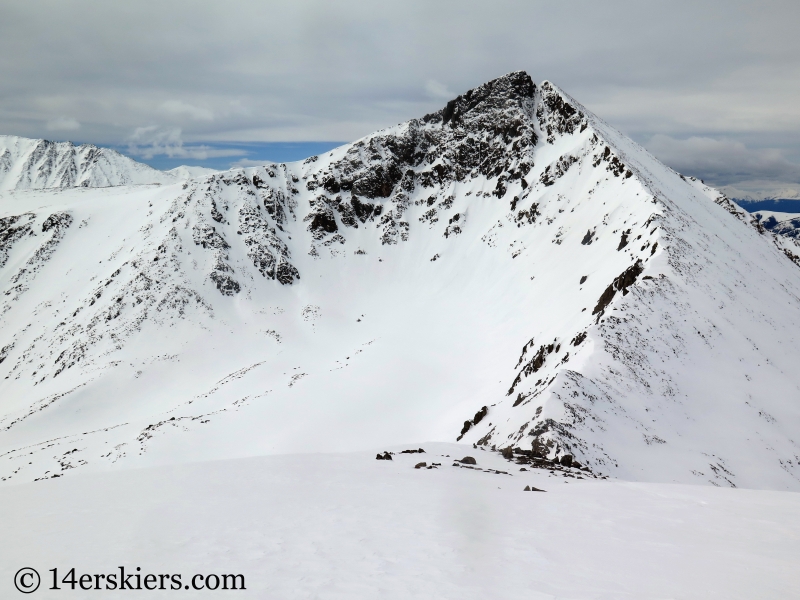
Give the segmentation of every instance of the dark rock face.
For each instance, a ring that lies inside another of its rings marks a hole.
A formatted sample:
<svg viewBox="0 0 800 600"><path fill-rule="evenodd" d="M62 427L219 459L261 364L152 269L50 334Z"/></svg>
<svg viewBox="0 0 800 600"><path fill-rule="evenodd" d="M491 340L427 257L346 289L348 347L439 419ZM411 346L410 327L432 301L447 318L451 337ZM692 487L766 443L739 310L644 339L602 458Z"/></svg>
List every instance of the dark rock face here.
<svg viewBox="0 0 800 600"><path fill-rule="evenodd" d="M547 142L551 144L555 143L555 136L574 133L577 129L584 130L587 126L585 116L563 98L559 92L548 82L543 82L542 87L542 94L543 106L547 111L541 109L536 112L541 126L547 133Z"/></svg>
<svg viewBox="0 0 800 600"><path fill-rule="evenodd" d="M554 185L556 181L560 178L567 172L571 165L578 161L577 157L569 156L562 156L553 164L546 167L540 178L540 182L546 187Z"/></svg>
<svg viewBox="0 0 800 600"><path fill-rule="evenodd" d="M304 220L311 222L308 227L315 239L322 239L328 233L335 233L338 229L333 210L326 197L320 197L312 201L311 210Z"/></svg>
<svg viewBox="0 0 800 600"><path fill-rule="evenodd" d="M566 454L561 457L560 462L562 466L570 467L572 465L573 461L573 456L569 454Z"/></svg>
<svg viewBox="0 0 800 600"><path fill-rule="evenodd" d="M523 377L527 377L541 369L545 362L548 355L558 351L558 349L555 343L542 345L533 357L524 366L515 379L507 394L512 395L516 387L521 381ZM521 358L524 358L524 353Z"/></svg>
<svg viewBox="0 0 800 600"><path fill-rule="evenodd" d="M0 363L1 363L6 359L13 348L14 348L15 344L14 342L13 342L1 348L0 349Z"/></svg>
<svg viewBox="0 0 800 600"><path fill-rule="evenodd" d="M275 221L278 226L285 224L286 220L286 212L283 207L286 203L286 198L282 192L278 190L275 190L270 187L263 194L263 205L269 216Z"/></svg>
<svg viewBox="0 0 800 600"><path fill-rule="evenodd" d="M465 421L460 435L457 439L457 441L461 439L465 433L469 431L473 425L476 425L482 421L484 417L488 414L488 407L484 406L477 412L472 420Z"/></svg>
<svg viewBox="0 0 800 600"><path fill-rule="evenodd" d="M259 208L256 204L247 203L239 210L239 229L244 236L244 242L248 249L248 256L263 277L276 280L283 284L292 284L295 278L299 279L299 274L294 266L289 263L290 254L288 246L277 234L275 227L271 227L269 223L262 215Z"/></svg>
<svg viewBox="0 0 800 600"><path fill-rule="evenodd" d="M451 101L440 111L423 117L425 121L441 121L443 125L448 124L452 127L456 127L468 113L479 107L483 110L488 106L496 108L503 98L528 98L533 97L536 87L529 75L521 70L491 81L462 95Z"/></svg>
<svg viewBox="0 0 800 600"><path fill-rule="evenodd" d="M548 453L548 449L546 445L540 440L538 435L534 439L532 443L532 456L539 458L546 458ZM541 435L542 431L538 433Z"/></svg>
<svg viewBox="0 0 800 600"><path fill-rule="evenodd" d="M230 276L221 270L216 270L211 273L209 277L215 284L217 288L223 295L232 296L240 291L240 284Z"/></svg>
<svg viewBox="0 0 800 600"><path fill-rule="evenodd" d="M231 247L220 234L216 232L215 228L207 224L203 223L194 226L192 231L194 243L203 247L204 248L227 249Z"/></svg>
<svg viewBox="0 0 800 600"><path fill-rule="evenodd" d="M627 288L632 285L643 271L644 267L640 259L636 263L621 273L606 289L600 297L597 304L592 313L594 315L603 312L613 299L617 291L622 291L623 295L628 293Z"/></svg>
<svg viewBox="0 0 800 600"><path fill-rule="evenodd" d="M14 244L25 236L32 233L31 223L35 218L34 213L27 213L22 215L18 215L0 218L0 268L4 267L8 259L9 253Z"/></svg>
<svg viewBox="0 0 800 600"><path fill-rule="evenodd" d="M313 188L320 185L330 193L349 192L352 196L373 199L395 198L399 193L413 191L417 185L427 187L444 186L453 181L460 181L480 175L490 178L497 177L495 196L502 197L506 191L505 181L521 179L531 169L531 161L526 158L538 139L531 123L535 85L525 72L516 72L489 82L456 98L439 111L407 123L401 131L376 135L352 145L343 158L331 164L326 171L315 176L308 184ZM369 203L352 201L353 209L361 222L380 214ZM315 227L324 227L319 220ZM396 223L398 214L391 217Z"/></svg>
<svg viewBox="0 0 800 600"><path fill-rule="evenodd" d="M390 196L394 188L402 177L402 173L397 163L391 163L386 167L380 165L376 165L371 167L359 178L353 182L351 187L353 194L357 194L371 199L378 198L385 198Z"/></svg>
<svg viewBox="0 0 800 600"><path fill-rule="evenodd" d="M278 266L276 272L276 280L282 284L287 285L292 284L295 279L300 280L300 275L297 269L292 265L287 262L281 262Z"/></svg>
<svg viewBox="0 0 800 600"><path fill-rule="evenodd" d="M270 251L263 246L252 241L245 240L249 247L248 252L248 257L252 260L254 265L264 277L275 278L275 272L276 260Z"/></svg>
<svg viewBox="0 0 800 600"><path fill-rule="evenodd" d="M351 200L352 210L358 220L362 223L366 223L367 220L371 220L381 214L382 208L378 203L378 205L370 203L361 202L357 196L353 195Z"/></svg>
<svg viewBox="0 0 800 600"><path fill-rule="evenodd" d="M576 335L571 342L572 345L577 347L578 346L585 340L587 336L587 332L584 331Z"/></svg>
<svg viewBox="0 0 800 600"><path fill-rule="evenodd" d="M476 425L481 422L484 417L488 414L488 407L484 406L476 413L473 419L473 424Z"/></svg>
<svg viewBox="0 0 800 600"><path fill-rule="evenodd" d="M628 236L629 236L631 232L630 228L622 233L620 242L617 251L619 251L626 247L628 244Z"/></svg>
<svg viewBox="0 0 800 600"><path fill-rule="evenodd" d="M56 213L51 215L43 222L42 229L43 233L54 229L56 233L59 233L70 226L72 222L72 217L67 213Z"/></svg>

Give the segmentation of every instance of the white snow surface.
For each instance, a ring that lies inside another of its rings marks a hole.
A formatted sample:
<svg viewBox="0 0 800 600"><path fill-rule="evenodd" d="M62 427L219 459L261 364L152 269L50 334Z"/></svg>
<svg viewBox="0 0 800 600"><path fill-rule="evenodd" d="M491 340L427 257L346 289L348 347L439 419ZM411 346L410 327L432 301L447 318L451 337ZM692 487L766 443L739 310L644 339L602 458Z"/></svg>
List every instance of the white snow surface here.
<svg viewBox="0 0 800 600"><path fill-rule="evenodd" d="M596 473L638 482L693 483L779 490L800 490L800 269L793 239L772 235L717 191L667 168L550 83L535 85L525 73L512 73L461 96L437 113L374 134L330 153L301 162L235 170L162 187L5 191L0 200L0 478L8 484L99 471L290 453L350 452L426 439L530 452L551 460L569 454Z"/></svg>
<svg viewBox="0 0 800 600"><path fill-rule="evenodd" d="M89 144L75 145L70 142L56 142L5 135L0 135L0 191L56 188L121 186L143 184L165 184L210 174L215 171L201 167L180 166L168 171L160 171L125 156L114 150L99 147Z"/></svg>
<svg viewBox="0 0 800 600"><path fill-rule="evenodd" d="M185 589L195 575L242 574L246 591L217 590L216 594L240 598L457 599L513 598L550 599L797 599L800 582L800 493L586 479L509 468L498 454L454 444L424 444L425 454L395 454L392 461L376 461L372 453L282 455L169 466L104 473L82 473L70 478L0 487L0 508L5 516L0 554L0 587L5 598L19 596L12 586L13 574L22 567L36 568L43 581L32 597L47 599L120 595L133 598L170 597L173 591L74 591L62 582L60 590L49 590L53 568L62 580L74 566L76 579L89 574L88 585L108 582L93 575L126 573L153 574L181 575L179 597L205 598L215 593ZM476 470L452 465L466 454L477 458ZM420 462L442 464L435 469L413 469ZM546 492L523 491L526 485Z"/></svg>
<svg viewBox="0 0 800 600"><path fill-rule="evenodd" d="M186 180L206 176L218 172L217 170L205 167L181 165L172 169L165 171L166 174L170 175L179 180Z"/></svg>

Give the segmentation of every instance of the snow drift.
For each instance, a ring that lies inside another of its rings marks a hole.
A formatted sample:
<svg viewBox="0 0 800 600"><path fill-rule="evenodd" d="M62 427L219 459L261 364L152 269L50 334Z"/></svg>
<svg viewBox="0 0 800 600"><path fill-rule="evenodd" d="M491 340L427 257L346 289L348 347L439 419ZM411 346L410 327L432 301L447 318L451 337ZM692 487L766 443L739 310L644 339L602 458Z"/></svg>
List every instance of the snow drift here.
<svg viewBox="0 0 800 600"><path fill-rule="evenodd" d="M538 85L519 71L487 83L449 102L443 109L302 162L234 170L164 187L33 191L3 196L0 206L0 473L5 482L57 477L79 468L84 470L301 451L351 450L428 440L455 441L551 460L569 455L596 472L636 480L689 482L800 490L800 451L795 440L800 423L800 271L791 238L773 235L717 191L667 168L548 81Z"/></svg>

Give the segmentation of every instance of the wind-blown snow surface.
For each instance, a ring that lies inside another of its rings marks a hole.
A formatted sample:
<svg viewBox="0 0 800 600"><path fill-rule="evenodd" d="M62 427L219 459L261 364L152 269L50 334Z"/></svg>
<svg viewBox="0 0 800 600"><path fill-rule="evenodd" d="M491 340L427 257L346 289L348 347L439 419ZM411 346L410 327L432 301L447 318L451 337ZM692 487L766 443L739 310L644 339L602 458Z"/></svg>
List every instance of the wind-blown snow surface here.
<svg viewBox="0 0 800 600"><path fill-rule="evenodd" d="M509 475L452 467L452 459L467 453L461 444L425 444L426 454L395 454L393 461L377 461L369 453L270 456L105 473L87 473L60 480L0 487L0 509L6 516L0 548L0 589L5 597L14 598L13 574L22 567L37 568L43 579L33 598L113 596L114 592L49 590L54 567L62 579L73 566L79 575L132 573L181 575L181 593L126 590L122 597L210 597L214 592L185 590L194 575L243 574L246 591L216 592L238 598L459 599L513 598L552 599L795 599L800 585L800 493L723 489L703 486L587 480L512 469ZM479 467L501 471L509 468L498 454L469 448ZM413 469L420 460L442 463L438 469ZM542 493L522 491L530 485L547 491Z"/></svg>
<svg viewBox="0 0 800 600"><path fill-rule="evenodd" d="M164 172L135 161L113 150L88 144L76 146L70 142L57 142L4 135L0 135L0 191L54 188L87 187L102 187L141 184L165 184L210 174L213 170L200 167L189 167L183 166Z"/></svg>
<svg viewBox="0 0 800 600"><path fill-rule="evenodd" d="M800 270L782 246L716 190L673 172L551 84L535 85L525 73L513 73L462 95L437 113L383 131L305 162L236 170L170 187L18 192L2 196L0 343L0 473L5 481L26 481L88 470L303 451L346 451L421 440L460 440L490 448L514 447L550 459L570 454L593 471L639 481L684 482L800 490L800 371Z"/></svg>

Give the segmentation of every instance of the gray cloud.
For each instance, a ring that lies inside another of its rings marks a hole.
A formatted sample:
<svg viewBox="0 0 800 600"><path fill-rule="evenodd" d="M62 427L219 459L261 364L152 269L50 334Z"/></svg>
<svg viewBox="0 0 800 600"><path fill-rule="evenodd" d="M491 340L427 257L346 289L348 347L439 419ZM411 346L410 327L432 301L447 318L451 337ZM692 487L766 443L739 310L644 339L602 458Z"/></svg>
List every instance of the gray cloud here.
<svg viewBox="0 0 800 600"><path fill-rule="evenodd" d="M79 129L81 125L76 119L62 116L47 121L46 128L49 131L75 131Z"/></svg>
<svg viewBox="0 0 800 600"><path fill-rule="evenodd" d="M433 99L449 101L458 95L450 90L443 84L430 78L425 84L425 89L429 97Z"/></svg>
<svg viewBox="0 0 800 600"><path fill-rule="evenodd" d="M139 127L127 138L128 148L128 153L133 156L148 159L161 155L173 158L204 160L215 157L240 156L245 152L236 149L212 148L206 145L184 145L181 129L173 127L162 127L154 126Z"/></svg>
<svg viewBox="0 0 800 600"><path fill-rule="evenodd" d="M645 145L647 149L657 156L664 162L678 171L700 177L716 185L723 185L727 182L752 180L761 177L767 177L777 180L800 183L800 165L790 162L779 149L772 148L756 149L748 149L741 141L706 137L692 137L681 140L662 134L657 134Z"/></svg>
<svg viewBox="0 0 800 600"><path fill-rule="evenodd" d="M305 2L230 1L119 2L42 0L35 2L5 1L0 20L0 132L41 138L59 132L96 143L123 144L141 127L181 131L182 147L224 141L348 140L436 109L450 96L514 69L526 69L536 81L551 79L605 119L642 143L659 134L677 140L707 138L721 143L706 150L730 157L728 141L745 143L744 153L757 149L751 171L762 161L770 174L776 168L759 151L778 148L783 156L800 156L800 39L794 28L800 20L800 4L795 0L752 1L728 0L649 2L630 0L556 2L496 0L492 3L464 0L386 2L309 0ZM81 124L79 131L46 127L62 117Z"/></svg>

